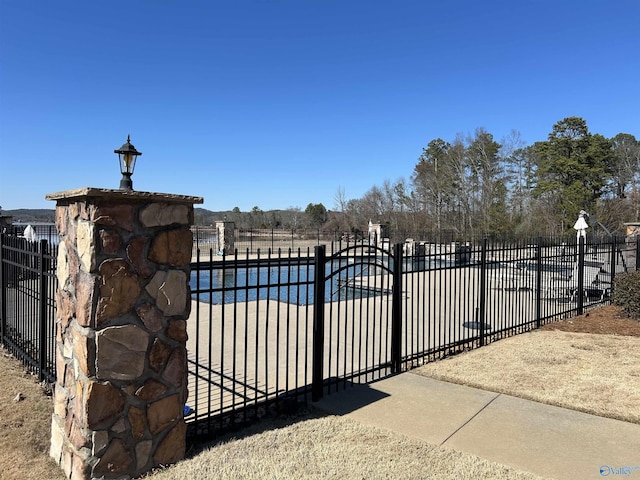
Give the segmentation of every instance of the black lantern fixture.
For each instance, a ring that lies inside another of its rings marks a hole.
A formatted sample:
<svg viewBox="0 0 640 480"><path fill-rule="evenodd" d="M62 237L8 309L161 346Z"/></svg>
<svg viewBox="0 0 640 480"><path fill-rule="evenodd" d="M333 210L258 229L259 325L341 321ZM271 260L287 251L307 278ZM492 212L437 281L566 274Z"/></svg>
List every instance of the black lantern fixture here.
<svg viewBox="0 0 640 480"><path fill-rule="evenodd" d="M122 174L122 178L120 182L120 190L133 190L131 177L134 171L136 160L138 156L143 153L137 151L134 146L130 142L130 135L128 135L127 142L120 147L121 148L113 151L118 154L120 166L120 170Z"/></svg>

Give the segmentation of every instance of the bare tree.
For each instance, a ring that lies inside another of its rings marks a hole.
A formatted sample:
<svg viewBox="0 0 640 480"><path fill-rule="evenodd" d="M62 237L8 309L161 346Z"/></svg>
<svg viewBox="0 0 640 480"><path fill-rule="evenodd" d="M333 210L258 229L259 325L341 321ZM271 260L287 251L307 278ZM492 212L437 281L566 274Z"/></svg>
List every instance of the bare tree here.
<svg viewBox="0 0 640 480"><path fill-rule="evenodd" d="M347 199L345 189L343 186L339 186L334 196L334 209L339 212L344 213L347 203Z"/></svg>

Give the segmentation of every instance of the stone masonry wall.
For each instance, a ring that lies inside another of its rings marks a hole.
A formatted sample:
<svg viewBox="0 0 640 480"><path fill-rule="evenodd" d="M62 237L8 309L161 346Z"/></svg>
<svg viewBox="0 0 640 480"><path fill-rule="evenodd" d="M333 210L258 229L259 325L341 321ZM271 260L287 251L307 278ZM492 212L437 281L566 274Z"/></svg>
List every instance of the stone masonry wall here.
<svg viewBox="0 0 640 480"><path fill-rule="evenodd" d="M129 200L80 198L59 200L56 210L56 221L60 237L57 273L59 282L57 297L57 381L55 385L50 455L59 463L69 479L136 477L156 466L174 463L184 457L186 428L183 411L187 396L186 325L190 307L189 277L192 243L193 204L156 202L142 203Z"/></svg>

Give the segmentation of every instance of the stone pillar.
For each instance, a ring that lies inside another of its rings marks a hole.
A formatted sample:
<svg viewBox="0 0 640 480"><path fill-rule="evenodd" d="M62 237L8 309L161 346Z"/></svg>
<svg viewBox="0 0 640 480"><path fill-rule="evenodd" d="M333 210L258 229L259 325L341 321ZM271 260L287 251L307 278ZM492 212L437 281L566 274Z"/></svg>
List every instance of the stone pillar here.
<svg viewBox="0 0 640 480"><path fill-rule="evenodd" d="M383 238L383 234L384 234L382 225L378 223L374 224L370 222L369 223L368 233L369 237L369 242L372 246L377 241L378 246L382 245Z"/></svg>
<svg viewBox="0 0 640 480"><path fill-rule="evenodd" d="M628 246L625 253L625 259L628 265L632 265L634 266L638 265L637 252L637 243L640 237L640 222L630 222L624 224L626 228L626 233L625 242Z"/></svg>
<svg viewBox="0 0 640 480"><path fill-rule="evenodd" d="M189 270L192 246L193 203L202 203L202 198L152 193L84 188L48 195L47 199L56 201L56 223L59 234L56 353L56 378L50 454L71 479L136 477L157 466L173 463L183 458L185 451L186 427L183 416L187 393L186 321L190 311Z"/></svg>
<svg viewBox="0 0 640 480"><path fill-rule="evenodd" d="M630 222L628 223L624 223L624 224L626 228L626 238L631 238L636 237L640 235L640 222Z"/></svg>
<svg viewBox="0 0 640 480"><path fill-rule="evenodd" d="M11 227L12 223L12 218L14 217L7 215L2 215L0 211L0 233L4 233Z"/></svg>
<svg viewBox="0 0 640 480"><path fill-rule="evenodd" d="M235 223L226 221L217 221L216 224L217 246L218 255L233 255L235 248Z"/></svg>

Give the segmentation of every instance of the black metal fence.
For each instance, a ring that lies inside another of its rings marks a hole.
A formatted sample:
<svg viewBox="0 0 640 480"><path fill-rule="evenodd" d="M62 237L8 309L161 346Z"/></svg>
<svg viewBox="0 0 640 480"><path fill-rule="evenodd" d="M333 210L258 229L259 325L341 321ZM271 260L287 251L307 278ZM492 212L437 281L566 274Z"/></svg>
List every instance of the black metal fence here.
<svg viewBox="0 0 640 480"><path fill-rule="evenodd" d="M201 250L192 266L192 311L189 328L190 405L194 411L190 424L195 434L208 435L262 415L269 405L286 408L296 403L315 399L351 384L369 382L466 349L482 346L504 337L534 329L549 322L580 314L589 308L610 301L616 274L637 269L638 245L614 238L586 243L571 239L546 239L508 244L485 239L473 245L420 243L414 244L370 245L365 242L337 242L305 249L280 249L254 253L249 249L229 257Z"/></svg>
<svg viewBox="0 0 640 480"><path fill-rule="evenodd" d="M17 236L2 234L0 239L0 335L3 345L33 373L37 375L40 381L55 381L55 294L57 286L56 269L57 247L44 240L33 242Z"/></svg>
<svg viewBox="0 0 640 480"><path fill-rule="evenodd" d="M189 406L191 411L187 418L192 435L207 437L264 415L269 408L287 409L357 383L366 383L463 350L482 346L504 337L534 329L547 323L583 313L587 309L610 301L616 274L638 270L638 244L614 238L604 240L546 239L508 243L484 239L473 244L408 243L391 245L348 238L304 248L236 251L233 256L219 256L214 249L199 249L191 267L192 307L188 327ZM55 380L55 332L56 248L46 241L32 242L14 236L0 235L0 331L3 344L42 380Z"/></svg>

